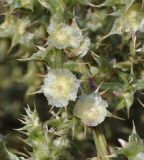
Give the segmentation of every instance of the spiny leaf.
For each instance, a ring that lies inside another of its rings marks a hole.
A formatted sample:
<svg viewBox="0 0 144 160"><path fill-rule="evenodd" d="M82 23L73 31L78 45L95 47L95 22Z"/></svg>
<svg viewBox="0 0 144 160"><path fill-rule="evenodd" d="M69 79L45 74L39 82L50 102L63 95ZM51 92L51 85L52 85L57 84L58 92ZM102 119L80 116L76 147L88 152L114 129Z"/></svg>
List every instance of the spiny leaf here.
<svg viewBox="0 0 144 160"><path fill-rule="evenodd" d="M7 0L9 5L11 6L12 10L19 8L23 8L33 10L34 4L36 0Z"/></svg>
<svg viewBox="0 0 144 160"><path fill-rule="evenodd" d="M124 102L125 107L127 108L128 116L129 118L129 110L133 103L134 99L134 95L131 91L131 93L127 92L128 93L123 93L122 95Z"/></svg>
<svg viewBox="0 0 144 160"><path fill-rule="evenodd" d="M77 60L77 62L69 60L70 61L68 61L63 64L65 68L70 69L70 70L82 73L85 73L86 71L86 65L85 67L86 64L79 60Z"/></svg>
<svg viewBox="0 0 144 160"><path fill-rule="evenodd" d="M38 0L41 5L42 5L49 10L50 10L50 11L52 15L52 19L57 20L55 21L59 21L62 17L64 13L65 9L65 5L62 0Z"/></svg>
<svg viewBox="0 0 144 160"><path fill-rule="evenodd" d="M133 122L133 129L131 135L129 137L129 142L132 143L139 143L137 144L143 143L142 139L140 138L136 131L135 124Z"/></svg>
<svg viewBox="0 0 144 160"><path fill-rule="evenodd" d="M140 90L144 89L144 78L140 78L142 79L137 79L132 85L136 90Z"/></svg>
<svg viewBox="0 0 144 160"><path fill-rule="evenodd" d="M105 2L97 6L97 7L110 6L125 6L126 10L127 9L133 4L135 0L105 0Z"/></svg>
<svg viewBox="0 0 144 160"><path fill-rule="evenodd" d="M125 5L126 1L124 0L116 0L118 1L112 0L105 0L105 2L97 6L100 6L98 7L107 6L112 6L121 5Z"/></svg>
<svg viewBox="0 0 144 160"><path fill-rule="evenodd" d="M129 136L129 140L130 141L126 142L123 140L120 141L125 145L122 145L122 149L121 147L119 150L115 153L124 155L130 160L135 160L136 155L139 153L143 153L144 151L144 145L143 141L136 132L135 126L133 123L133 129L131 135Z"/></svg>

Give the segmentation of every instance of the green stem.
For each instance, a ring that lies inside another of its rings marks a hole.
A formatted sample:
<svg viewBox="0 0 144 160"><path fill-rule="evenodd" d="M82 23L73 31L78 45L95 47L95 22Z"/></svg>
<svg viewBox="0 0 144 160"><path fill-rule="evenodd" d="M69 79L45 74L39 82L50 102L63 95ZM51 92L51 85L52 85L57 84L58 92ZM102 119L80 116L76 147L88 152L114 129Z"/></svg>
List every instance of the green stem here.
<svg viewBox="0 0 144 160"><path fill-rule="evenodd" d="M100 127L93 127L93 131L94 139L97 151L97 155L100 160L111 160L111 158L107 156L111 155L110 154L110 152L106 141L105 136L104 136Z"/></svg>

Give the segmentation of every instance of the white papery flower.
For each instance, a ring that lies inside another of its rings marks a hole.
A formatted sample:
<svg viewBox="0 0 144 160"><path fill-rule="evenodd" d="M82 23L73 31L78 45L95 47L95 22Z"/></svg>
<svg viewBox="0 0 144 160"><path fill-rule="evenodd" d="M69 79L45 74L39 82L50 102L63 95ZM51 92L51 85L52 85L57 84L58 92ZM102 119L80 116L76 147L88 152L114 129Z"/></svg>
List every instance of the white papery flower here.
<svg viewBox="0 0 144 160"><path fill-rule="evenodd" d="M72 72L66 69L53 69L46 75L44 79L44 83L42 87L42 90L44 94L47 98L48 101L50 105L58 107L63 107L68 105L69 101L70 100L74 102L77 96L78 89L80 85L80 81L74 76Z"/></svg>
<svg viewBox="0 0 144 160"><path fill-rule="evenodd" d="M49 36L48 39L48 43L55 47L59 49L73 48L77 48L79 47L81 42L83 41L83 37L82 32L78 27L74 26L70 26L63 23L57 24L52 22L49 26L48 29Z"/></svg>
<svg viewBox="0 0 144 160"><path fill-rule="evenodd" d="M133 159L134 160L144 160L144 153L142 152L138 153Z"/></svg>
<svg viewBox="0 0 144 160"><path fill-rule="evenodd" d="M91 126L96 126L102 122L103 122L106 117L108 113L107 109L105 109L109 106L108 105L107 101L103 100L101 96L95 93L91 93L93 94L85 95L87 94L80 96L80 98L76 104L74 110L74 115L79 118L80 118L82 122L86 125Z"/></svg>

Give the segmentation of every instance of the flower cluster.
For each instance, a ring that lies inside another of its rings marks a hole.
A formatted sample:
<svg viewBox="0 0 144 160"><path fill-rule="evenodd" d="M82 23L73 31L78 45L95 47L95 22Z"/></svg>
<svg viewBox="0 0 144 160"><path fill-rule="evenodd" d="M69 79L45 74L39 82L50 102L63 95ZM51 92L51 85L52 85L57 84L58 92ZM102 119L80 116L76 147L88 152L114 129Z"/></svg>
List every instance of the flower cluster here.
<svg viewBox="0 0 144 160"><path fill-rule="evenodd" d="M68 105L69 100L75 101L74 100L76 99L79 86L80 86L80 82L72 73L72 72L66 69L53 69L46 75L44 79L44 83L42 87L42 90L44 94L48 100L49 104L53 106L59 107L63 107Z"/></svg>
<svg viewBox="0 0 144 160"><path fill-rule="evenodd" d="M93 93L89 95L85 95L85 94L81 96L80 97L78 101L75 106L74 111L74 115L80 118L82 122L86 125L91 126L96 126L104 121L104 120L107 115L107 112L108 114L106 107L107 109L108 105L107 101L103 100L102 97L95 93Z"/></svg>
<svg viewBox="0 0 144 160"><path fill-rule="evenodd" d="M48 40L48 44L51 45L56 48L61 49L66 49L74 55L72 56L78 56L80 55L82 57L86 55L89 49L91 43L89 38L88 37L84 37L80 28L76 24L71 26L64 23L62 23L58 24L52 21L51 22L47 30L49 34Z"/></svg>
<svg viewBox="0 0 144 160"><path fill-rule="evenodd" d="M78 89L80 85L79 81L69 70L65 69L53 69L48 72L44 79L44 83L42 87L42 90L50 105L58 107L63 107L67 106L70 100L75 102L77 95ZM103 100L101 96L95 93L91 93L93 94L87 95L85 94L80 96L80 97L75 106L74 111L74 115L79 118L80 118L82 122L86 125L91 126L96 126L102 122L103 122L108 113L106 107L107 109L108 105L107 101Z"/></svg>
<svg viewBox="0 0 144 160"><path fill-rule="evenodd" d="M48 39L48 43L53 46L59 49L74 48L76 48L80 46L80 44L83 40L82 31L77 27L67 25L63 23L57 24L53 22L49 25L48 30L49 35Z"/></svg>

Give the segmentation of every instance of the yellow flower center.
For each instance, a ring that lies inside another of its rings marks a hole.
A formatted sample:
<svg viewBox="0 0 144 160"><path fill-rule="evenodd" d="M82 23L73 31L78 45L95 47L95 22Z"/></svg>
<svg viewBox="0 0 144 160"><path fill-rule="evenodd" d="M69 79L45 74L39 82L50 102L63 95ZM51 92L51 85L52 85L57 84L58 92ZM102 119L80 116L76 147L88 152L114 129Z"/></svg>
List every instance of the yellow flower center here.
<svg viewBox="0 0 144 160"><path fill-rule="evenodd" d="M69 38L70 37L66 34L68 33L65 33L61 30L57 31L54 33L55 38L57 42L57 43L62 44L67 42Z"/></svg>
<svg viewBox="0 0 144 160"><path fill-rule="evenodd" d="M67 97L70 92L71 92L72 86L72 81L66 77L62 76L58 77L57 77L55 81L53 83L53 87L55 94L56 97Z"/></svg>
<svg viewBox="0 0 144 160"><path fill-rule="evenodd" d="M100 116L98 115L100 114L98 109L96 107L92 107L88 110L85 110L83 114L83 118L89 120L97 119L95 118Z"/></svg>

